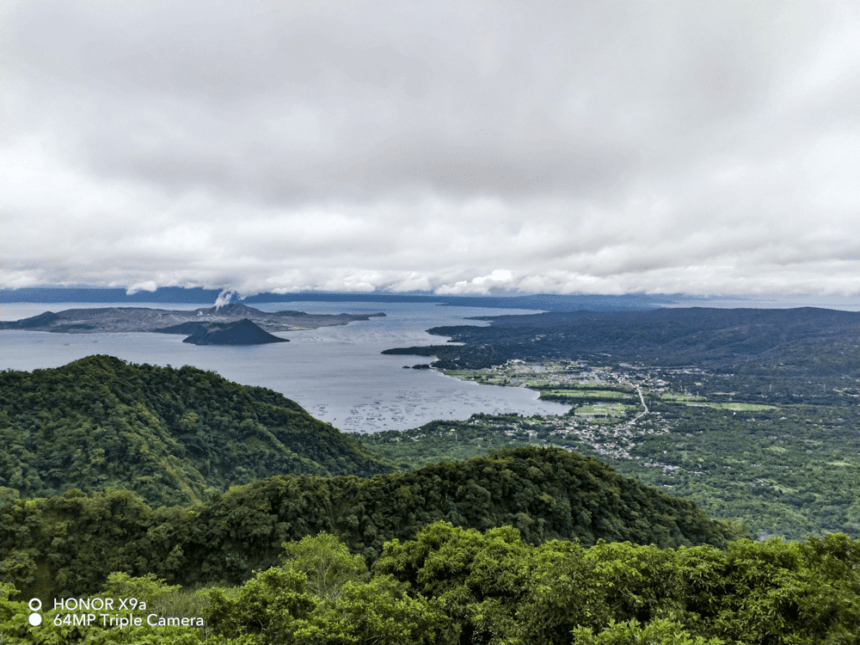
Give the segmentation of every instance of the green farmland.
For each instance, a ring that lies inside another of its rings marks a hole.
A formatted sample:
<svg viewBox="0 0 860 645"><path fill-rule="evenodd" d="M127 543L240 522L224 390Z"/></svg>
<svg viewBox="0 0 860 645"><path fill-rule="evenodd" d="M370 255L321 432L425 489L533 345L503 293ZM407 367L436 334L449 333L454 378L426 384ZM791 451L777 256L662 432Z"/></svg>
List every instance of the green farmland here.
<svg viewBox="0 0 860 645"><path fill-rule="evenodd" d="M572 398L575 399L613 399L620 400L634 398L633 394L615 390L597 389L553 389L549 390L540 390L542 397L546 396Z"/></svg>

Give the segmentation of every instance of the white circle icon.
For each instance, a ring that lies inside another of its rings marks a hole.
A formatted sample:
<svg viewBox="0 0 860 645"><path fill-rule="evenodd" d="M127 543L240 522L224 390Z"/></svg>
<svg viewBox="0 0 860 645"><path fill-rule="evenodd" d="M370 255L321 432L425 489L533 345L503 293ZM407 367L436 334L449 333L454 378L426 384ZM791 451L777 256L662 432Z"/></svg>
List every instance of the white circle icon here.
<svg viewBox="0 0 860 645"><path fill-rule="evenodd" d="M42 620L42 616L38 613L42 608L42 603L40 599L36 598L32 598L28 604L31 613L28 619L31 626L37 626L41 624Z"/></svg>

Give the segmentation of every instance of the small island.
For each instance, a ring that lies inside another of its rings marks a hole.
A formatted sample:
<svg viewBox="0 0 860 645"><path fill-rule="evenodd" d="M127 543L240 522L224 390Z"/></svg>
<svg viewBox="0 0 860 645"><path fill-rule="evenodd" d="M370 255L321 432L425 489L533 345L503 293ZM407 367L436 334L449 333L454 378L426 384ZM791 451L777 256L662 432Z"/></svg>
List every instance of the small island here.
<svg viewBox="0 0 860 645"><path fill-rule="evenodd" d="M237 322L223 323L191 323L197 328L182 342L199 345L254 345L283 342L289 342L288 339L277 337L265 331L248 319L243 319Z"/></svg>

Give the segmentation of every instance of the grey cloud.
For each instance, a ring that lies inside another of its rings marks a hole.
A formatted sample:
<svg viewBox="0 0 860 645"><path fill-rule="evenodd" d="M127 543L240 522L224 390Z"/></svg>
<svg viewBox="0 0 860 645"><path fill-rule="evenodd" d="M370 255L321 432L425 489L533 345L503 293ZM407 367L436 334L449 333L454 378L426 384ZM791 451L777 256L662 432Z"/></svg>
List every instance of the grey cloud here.
<svg viewBox="0 0 860 645"><path fill-rule="evenodd" d="M855 4L673 2L471 3L185 3L8 3L3 10L1 52L5 67L1 162L10 168L0 206L6 220L0 286L61 282L204 285L243 291L310 288L431 288L456 292L513 288L576 291L733 292L806 289L860 293L857 208L860 149L860 12Z"/></svg>

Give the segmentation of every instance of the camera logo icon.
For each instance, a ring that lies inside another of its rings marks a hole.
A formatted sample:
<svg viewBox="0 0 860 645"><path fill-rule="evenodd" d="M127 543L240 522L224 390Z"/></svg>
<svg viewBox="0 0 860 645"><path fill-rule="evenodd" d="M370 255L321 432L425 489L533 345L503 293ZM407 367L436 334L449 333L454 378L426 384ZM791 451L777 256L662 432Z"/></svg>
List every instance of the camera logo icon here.
<svg viewBox="0 0 860 645"><path fill-rule="evenodd" d="M29 623L33 626L37 626L41 624L42 620L42 616L38 613L42 608L42 602L37 598L33 598L28 603L30 611L32 612L29 617Z"/></svg>

